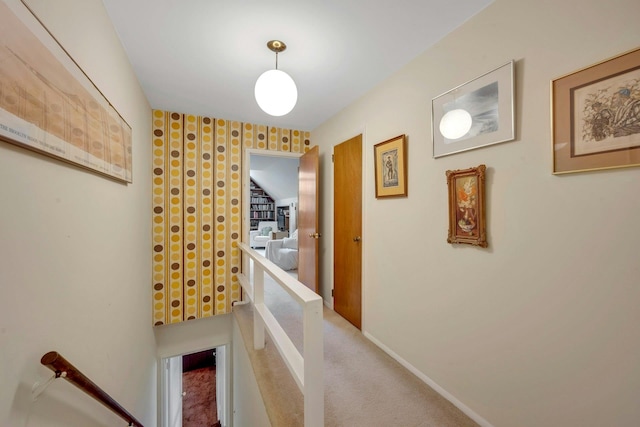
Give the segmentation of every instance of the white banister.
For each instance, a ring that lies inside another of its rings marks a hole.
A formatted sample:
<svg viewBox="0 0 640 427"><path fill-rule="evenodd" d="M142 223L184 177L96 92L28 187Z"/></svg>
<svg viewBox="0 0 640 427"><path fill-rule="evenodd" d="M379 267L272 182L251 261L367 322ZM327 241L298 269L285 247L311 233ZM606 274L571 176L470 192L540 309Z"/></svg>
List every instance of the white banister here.
<svg viewBox="0 0 640 427"><path fill-rule="evenodd" d="M245 294L252 302L254 310L254 349L263 349L265 342L265 330L269 334L290 372L304 396L304 427L324 427L324 394L323 371L324 367L323 308L323 302L320 296L244 243L237 244L243 254L243 272L237 276ZM303 319L303 357L264 302L264 274L267 274L280 286L302 307ZM253 273L250 267L250 260L253 260Z"/></svg>

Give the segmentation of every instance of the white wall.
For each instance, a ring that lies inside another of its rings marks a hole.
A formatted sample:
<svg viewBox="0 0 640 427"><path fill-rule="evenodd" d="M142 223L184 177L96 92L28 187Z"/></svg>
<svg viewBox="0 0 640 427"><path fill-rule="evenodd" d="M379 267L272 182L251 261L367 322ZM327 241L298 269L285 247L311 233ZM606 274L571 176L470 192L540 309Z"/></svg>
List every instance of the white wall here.
<svg viewBox="0 0 640 427"><path fill-rule="evenodd" d="M57 350L147 426L156 426L156 356L151 307L151 111L100 0L28 0L30 4L64 47L133 128L133 184L124 185L84 170L0 141L0 426L53 426L76 427L122 425L121 419L64 380L56 380L35 403L31 402L31 389L34 383L48 378L54 374L40 364L40 357L50 350ZM22 7L18 0L5 0L13 7Z"/></svg>
<svg viewBox="0 0 640 427"><path fill-rule="evenodd" d="M230 343L231 341L231 314L228 314L198 319L172 324L159 326L154 328L158 350L158 357L164 358L193 353L209 349Z"/></svg>
<svg viewBox="0 0 640 427"><path fill-rule="evenodd" d="M283 206L286 207L291 205L291 203L297 203L298 199L298 197L291 197L293 198L289 198L276 200L276 206L279 207Z"/></svg>
<svg viewBox="0 0 640 427"><path fill-rule="evenodd" d="M640 238L638 221L640 168L634 168L556 176L551 174L550 107L550 80L639 46L640 38L640 3L636 0L593 1L498 0L379 86L311 133L314 143L320 145L323 182L322 294L331 295L333 249L332 146L364 131L364 304L363 331L439 385L493 426L635 426L640 418L640 335L637 327L640 316L640 256L635 244ZM431 99L512 59L516 60L517 140L433 160L431 134ZM473 167L483 163L488 166L487 193L489 249L447 244L447 191L445 171ZM408 135L408 198L376 200L373 171L373 145L400 134Z"/></svg>

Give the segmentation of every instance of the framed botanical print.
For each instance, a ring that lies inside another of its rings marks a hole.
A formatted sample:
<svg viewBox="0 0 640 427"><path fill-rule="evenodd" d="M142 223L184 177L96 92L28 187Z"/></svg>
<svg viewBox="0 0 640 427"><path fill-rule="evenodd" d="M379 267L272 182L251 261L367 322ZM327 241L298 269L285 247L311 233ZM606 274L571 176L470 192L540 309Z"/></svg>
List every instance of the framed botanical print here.
<svg viewBox="0 0 640 427"><path fill-rule="evenodd" d="M640 166L640 48L555 79L551 82L553 173L559 174L636 166Z"/></svg>

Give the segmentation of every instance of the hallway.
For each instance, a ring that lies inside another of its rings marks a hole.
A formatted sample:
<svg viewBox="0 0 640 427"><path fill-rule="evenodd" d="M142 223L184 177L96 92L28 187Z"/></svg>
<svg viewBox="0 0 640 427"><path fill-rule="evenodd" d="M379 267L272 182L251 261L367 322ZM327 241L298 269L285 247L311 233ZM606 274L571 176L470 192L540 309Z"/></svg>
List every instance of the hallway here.
<svg viewBox="0 0 640 427"><path fill-rule="evenodd" d="M370 341L356 328L333 311L324 307L324 335L325 426L375 426L379 425L457 427L478 426L475 422ZM303 397L269 336L264 350L254 351L252 345L253 313L250 304L234 307L234 315L239 325L272 426L303 425ZM302 311L287 293L266 275L265 280L265 302L298 349L302 353Z"/></svg>

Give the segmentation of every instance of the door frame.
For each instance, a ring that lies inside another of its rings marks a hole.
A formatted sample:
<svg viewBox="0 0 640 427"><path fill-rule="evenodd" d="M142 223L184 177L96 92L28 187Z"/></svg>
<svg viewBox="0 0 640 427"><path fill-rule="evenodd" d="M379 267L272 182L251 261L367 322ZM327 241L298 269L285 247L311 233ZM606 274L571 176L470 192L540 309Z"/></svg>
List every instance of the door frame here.
<svg viewBox="0 0 640 427"><path fill-rule="evenodd" d="M251 156L254 155L287 158L298 159L305 153L298 153L249 148L245 148L243 153L242 190L242 199L243 203L242 214L242 237L241 241L249 244L249 240L250 223L249 219L250 209L250 193L249 188L250 184Z"/></svg>
<svg viewBox="0 0 640 427"><path fill-rule="evenodd" d="M373 147L367 144L367 133L366 126L356 126L342 136L332 137L332 141L337 141L330 146L331 151L330 154L333 155L335 146L353 138L358 135L362 135L362 154L361 158L362 166L362 205L361 209L362 227L362 249L361 282L362 283L361 292L362 305L361 310L361 330L363 334L366 331L367 289L364 284L367 283L367 259L368 245L366 244L367 226L368 221L366 213L367 209L367 195L372 186L374 175L369 180L369 175L373 173L373 166ZM330 301L330 305L325 303L330 309L334 310L334 305L333 296L335 279L333 269L335 255L333 234L335 230L335 226L333 217L335 208L335 195L333 191L335 181L334 172L334 162L332 161L320 172L330 177L331 181L320 184L332 189L330 193L330 200L327 200L326 206L329 210L322 210L322 213L325 218L330 218L331 224L331 242L325 241L326 246L322 249L331 250L330 264L322 266L323 273L331 277L330 283L329 296L325 301Z"/></svg>
<svg viewBox="0 0 640 427"><path fill-rule="evenodd" d="M170 359L177 358L202 351L223 349L224 357L227 359L224 361L223 372L225 385L224 390L219 390L216 383L216 402L219 402L220 392L224 397L223 414L218 413L218 418L226 420L227 427L233 427L232 410L233 406L232 397L232 362L231 343L228 342L223 344L203 348L193 349L163 354L158 358L158 382L160 392L158 396L158 425L165 427L169 427L169 410L170 390L171 382L169 378L168 366ZM218 366L216 363L216 375L218 375Z"/></svg>

